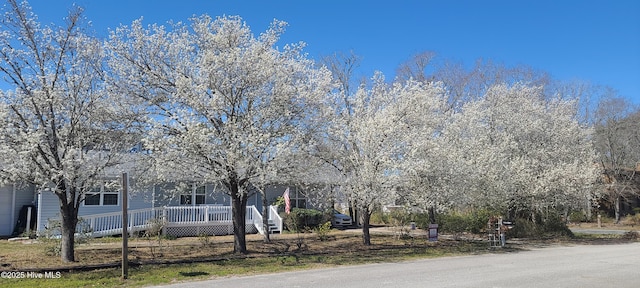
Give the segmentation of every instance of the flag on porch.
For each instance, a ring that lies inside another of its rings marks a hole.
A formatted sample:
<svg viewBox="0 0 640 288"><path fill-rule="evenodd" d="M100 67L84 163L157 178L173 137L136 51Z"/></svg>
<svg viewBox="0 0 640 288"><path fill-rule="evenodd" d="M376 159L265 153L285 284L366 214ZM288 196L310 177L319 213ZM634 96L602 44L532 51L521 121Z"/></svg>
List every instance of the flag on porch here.
<svg viewBox="0 0 640 288"><path fill-rule="evenodd" d="M286 214L290 214L291 205L290 200L289 192L289 188L288 186L283 195L283 197L285 201L285 210Z"/></svg>

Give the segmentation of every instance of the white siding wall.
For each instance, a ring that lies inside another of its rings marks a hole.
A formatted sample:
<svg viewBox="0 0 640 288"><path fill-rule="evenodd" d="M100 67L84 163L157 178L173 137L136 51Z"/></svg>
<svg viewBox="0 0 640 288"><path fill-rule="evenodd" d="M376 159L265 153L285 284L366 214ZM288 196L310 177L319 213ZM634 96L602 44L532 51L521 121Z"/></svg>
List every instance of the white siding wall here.
<svg viewBox="0 0 640 288"><path fill-rule="evenodd" d="M59 201L57 196L51 192L42 191L40 197L40 202L38 206L38 231L43 232L47 223L48 219L60 220ZM135 193L129 196L128 205L130 210L138 209L151 208L152 206L152 190L146 190ZM78 215L80 217L88 215L123 211L122 210L122 200L120 195L118 205L94 206L86 206L82 203L79 210Z"/></svg>
<svg viewBox="0 0 640 288"><path fill-rule="evenodd" d="M122 197L120 194L118 200L118 205L84 205L84 203L81 203L78 215L80 217L87 215L96 214L115 212L122 211ZM132 210L137 209L150 208L152 207L151 198L151 191L142 191L135 194L130 194L128 200L128 209Z"/></svg>
<svg viewBox="0 0 640 288"><path fill-rule="evenodd" d="M60 207L58 197L54 193L45 191L41 191L38 195L38 214L37 231L40 233L44 232L46 226L49 219L54 220L60 220L59 207Z"/></svg>
<svg viewBox="0 0 640 288"><path fill-rule="evenodd" d="M162 185L156 185L155 190L155 207L171 206L175 206L179 205L180 201L180 197L178 196L176 197L172 195L170 191L175 187L171 184L164 184Z"/></svg>
<svg viewBox="0 0 640 288"><path fill-rule="evenodd" d="M180 206L180 195L173 195L174 184L164 184L156 186L155 207L172 206ZM224 186L220 185L206 184L206 190L205 204L209 205L213 204L217 204L227 206L231 205L229 196L225 193L226 189Z"/></svg>
<svg viewBox="0 0 640 288"><path fill-rule="evenodd" d="M225 193L226 189L223 185L219 184L220 185L207 185L207 195L206 204L219 204L225 206L231 206L230 196Z"/></svg>

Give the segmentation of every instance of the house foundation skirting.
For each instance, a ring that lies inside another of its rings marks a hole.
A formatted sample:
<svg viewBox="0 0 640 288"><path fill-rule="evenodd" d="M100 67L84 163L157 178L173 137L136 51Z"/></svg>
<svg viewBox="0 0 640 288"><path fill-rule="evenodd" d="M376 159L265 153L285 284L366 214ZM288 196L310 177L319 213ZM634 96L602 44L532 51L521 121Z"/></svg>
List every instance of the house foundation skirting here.
<svg viewBox="0 0 640 288"><path fill-rule="evenodd" d="M233 235L233 226L232 222L216 222L212 223L167 223L162 231L164 235L176 237L190 237L206 235L210 236ZM254 224L246 224L245 229L247 234L254 234L258 232Z"/></svg>

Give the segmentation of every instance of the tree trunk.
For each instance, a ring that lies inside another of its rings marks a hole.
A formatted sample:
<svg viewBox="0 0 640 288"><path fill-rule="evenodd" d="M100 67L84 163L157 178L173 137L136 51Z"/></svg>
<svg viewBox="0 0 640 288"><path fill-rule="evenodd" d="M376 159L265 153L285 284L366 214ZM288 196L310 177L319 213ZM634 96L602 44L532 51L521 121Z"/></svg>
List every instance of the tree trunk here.
<svg viewBox="0 0 640 288"><path fill-rule="evenodd" d="M247 197L246 193L240 193L239 189L240 189L237 179L231 179L229 187L232 200L232 216L233 222L234 244L234 253L239 254L246 254L246 232L245 228L246 222L246 209Z"/></svg>
<svg viewBox="0 0 640 288"><path fill-rule="evenodd" d="M357 227L359 227L360 223L360 218L358 208L357 209L355 200L349 200L349 215L353 221L352 226Z"/></svg>
<svg viewBox="0 0 640 288"><path fill-rule="evenodd" d="M352 200L348 200L348 211L349 215L353 221L353 223L356 227L358 221L356 217L355 212L354 206Z"/></svg>
<svg viewBox="0 0 640 288"><path fill-rule="evenodd" d="M436 224L435 213L435 208L434 206L430 206L428 209L429 217L430 224Z"/></svg>
<svg viewBox="0 0 640 288"><path fill-rule="evenodd" d="M269 219L269 210L268 201L266 195L266 188L261 195L262 195L262 205L263 229L264 233L263 240L264 243L270 243Z"/></svg>
<svg viewBox="0 0 640 288"><path fill-rule="evenodd" d="M64 262L75 262L75 253L74 248L75 236L75 232L78 220L77 219L77 206L76 208L73 200L72 203L62 203L60 207L61 219L60 231L61 233L61 260ZM62 199L64 197L60 197L60 201L67 201L66 199Z"/></svg>
<svg viewBox="0 0 640 288"><path fill-rule="evenodd" d="M365 245L371 245L370 226L370 221L371 213L368 209L364 209L361 211L362 219L363 243Z"/></svg>
<svg viewBox="0 0 640 288"><path fill-rule="evenodd" d="M530 212L531 214L531 220L533 224L536 224L537 223L536 218L536 214L534 209L536 208L532 207Z"/></svg>
<svg viewBox="0 0 640 288"><path fill-rule="evenodd" d="M616 196L614 205L615 215L615 223L618 224L620 220L620 211L621 205L620 196Z"/></svg>

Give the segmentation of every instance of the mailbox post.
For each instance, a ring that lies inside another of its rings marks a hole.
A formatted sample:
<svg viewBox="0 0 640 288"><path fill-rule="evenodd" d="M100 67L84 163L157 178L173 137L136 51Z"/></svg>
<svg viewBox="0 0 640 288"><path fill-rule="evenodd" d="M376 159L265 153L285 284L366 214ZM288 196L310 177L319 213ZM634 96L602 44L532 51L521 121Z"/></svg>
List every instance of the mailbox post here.
<svg viewBox="0 0 640 288"><path fill-rule="evenodd" d="M428 238L430 242L436 242L438 239L438 224L429 224L428 229Z"/></svg>

